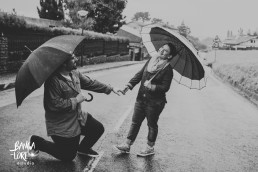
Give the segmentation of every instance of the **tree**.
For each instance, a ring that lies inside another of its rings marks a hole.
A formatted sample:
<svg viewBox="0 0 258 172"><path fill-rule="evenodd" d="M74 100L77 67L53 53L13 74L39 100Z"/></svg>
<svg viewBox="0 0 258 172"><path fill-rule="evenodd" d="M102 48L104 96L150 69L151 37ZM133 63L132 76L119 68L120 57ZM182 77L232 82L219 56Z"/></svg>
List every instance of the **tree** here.
<svg viewBox="0 0 258 172"><path fill-rule="evenodd" d="M162 26L169 29L173 29L172 30L176 28L172 25L168 23L170 22L165 22L167 23L163 23Z"/></svg>
<svg viewBox="0 0 258 172"><path fill-rule="evenodd" d="M125 16L122 15L122 13L127 3L127 1L123 0L105 0L101 3L97 0L96 7L94 13L94 18L96 22L94 26L94 31L98 32L107 33L105 32L115 33L118 31L121 26L125 24Z"/></svg>
<svg viewBox="0 0 258 172"><path fill-rule="evenodd" d="M72 23L70 22L63 22L63 24L67 27L75 28L76 29L81 28L87 30L93 30L93 26L95 21L93 18L89 17L89 14L93 13L94 7L95 9L94 4L91 3L91 0L85 0L67 1L65 0L68 10L69 8L70 17L72 21ZM88 11L88 15L87 16L84 20L80 20L77 16L77 12L81 10L85 10Z"/></svg>
<svg viewBox="0 0 258 172"><path fill-rule="evenodd" d="M70 10L70 14L72 19L74 23L78 25L82 25L89 28L86 29L97 31L96 32L106 33L108 32L112 33L116 33L120 27L124 24L125 24L125 21L122 21L126 18L122 14L123 11L128 1L124 0L113 0L115 1L107 0L77 0L75 1L71 1L67 2L68 7ZM88 11L87 19L82 23L81 22L77 17L77 11L79 11L80 10L84 10Z"/></svg>
<svg viewBox="0 0 258 172"><path fill-rule="evenodd" d="M207 46L204 44L200 42L202 41L198 40L200 39L189 35L188 38L189 42L191 42L196 49L199 50L203 50L207 49Z"/></svg>
<svg viewBox="0 0 258 172"><path fill-rule="evenodd" d="M239 36L243 36L244 34L244 32L242 28L241 27L238 31Z"/></svg>
<svg viewBox="0 0 258 172"><path fill-rule="evenodd" d="M178 25L178 27L179 33L185 37L187 38L187 36L191 33L190 28L185 25L184 22L184 20L179 27Z"/></svg>
<svg viewBox="0 0 258 172"><path fill-rule="evenodd" d="M252 36L251 30L249 28L247 34L248 36Z"/></svg>
<svg viewBox="0 0 258 172"><path fill-rule="evenodd" d="M152 21L152 23L155 23L153 24L158 23L163 23L162 19L157 18L153 18Z"/></svg>
<svg viewBox="0 0 258 172"><path fill-rule="evenodd" d="M139 12L135 13L133 18L132 19L133 21L137 21L142 20L142 22L149 21L151 19L150 16L149 12Z"/></svg>
<svg viewBox="0 0 258 172"><path fill-rule="evenodd" d="M53 20L62 20L64 17L62 6L62 0L40 0L40 4L41 8L37 7L38 13L40 18L48 19Z"/></svg>
<svg viewBox="0 0 258 172"><path fill-rule="evenodd" d="M227 38L230 38L231 37L231 33L228 29L227 34Z"/></svg>

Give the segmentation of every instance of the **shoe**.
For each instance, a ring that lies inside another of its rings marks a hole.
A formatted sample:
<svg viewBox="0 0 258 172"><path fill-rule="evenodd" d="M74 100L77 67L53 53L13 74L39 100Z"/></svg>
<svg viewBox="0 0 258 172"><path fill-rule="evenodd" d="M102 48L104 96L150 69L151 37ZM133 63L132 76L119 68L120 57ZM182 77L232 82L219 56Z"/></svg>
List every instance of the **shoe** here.
<svg viewBox="0 0 258 172"><path fill-rule="evenodd" d="M28 157L33 158L38 156L39 154L39 150L35 149L35 141L37 136L33 135L32 134L29 138L29 143L30 149L28 149L27 153Z"/></svg>
<svg viewBox="0 0 258 172"><path fill-rule="evenodd" d="M77 153L83 155L84 155L91 157L98 157L99 155L97 152L91 149L89 149L86 151L78 150Z"/></svg>
<svg viewBox="0 0 258 172"><path fill-rule="evenodd" d="M147 146L144 150L141 151L136 155L144 157L155 154L153 146L152 148L151 148Z"/></svg>
<svg viewBox="0 0 258 172"><path fill-rule="evenodd" d="M122 153L129 153L130 151L130 146L129 145L124 143L125 144L115 145L114 148Z"/></svg>

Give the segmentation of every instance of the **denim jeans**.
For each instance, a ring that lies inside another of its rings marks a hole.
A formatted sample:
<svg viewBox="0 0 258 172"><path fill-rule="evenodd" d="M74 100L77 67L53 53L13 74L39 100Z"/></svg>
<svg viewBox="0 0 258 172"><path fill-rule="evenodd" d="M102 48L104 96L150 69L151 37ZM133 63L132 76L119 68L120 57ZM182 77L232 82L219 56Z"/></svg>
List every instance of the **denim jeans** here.
<svg viewBox="0 0 258 172"><path fill-rule="evenodd" d="M132 123L127 137L128 141L128 144L133 144L138 134L142 123L145 118L147 119L148 131L148 136L147 138L149 147L150 146L154 146L157 137L158 131L158 120L161 113L164 108L165 104L165 102L158 103L153 101L150 101L145 100L141 101L136 101L134 109L134 113L132 119Z"/></svg>
<svg viewBox="0 0 258 172"><path fill-rule="evenodd" d="M53 135L51 137L54 142L48 141L38 136L34 143L35 144L35 148L39 150L47 153L60 160L65 161L70 161L74 159L76 155L78 149L87 151L86 150L91 148L98 140L104 132L104 128L103 125L89 114L85 127L81 127L81 135L85 136L81 142L80 141L80 135L71 138L67 138Z"/></svg>

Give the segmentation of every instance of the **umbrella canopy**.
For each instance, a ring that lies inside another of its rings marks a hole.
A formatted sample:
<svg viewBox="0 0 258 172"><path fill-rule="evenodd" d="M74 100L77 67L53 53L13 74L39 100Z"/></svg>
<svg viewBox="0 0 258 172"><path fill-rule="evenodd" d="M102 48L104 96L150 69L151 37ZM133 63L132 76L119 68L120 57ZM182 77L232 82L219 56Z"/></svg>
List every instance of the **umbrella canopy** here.
<svg viewBox="0 0 258 172"><path fill-rule="evenodd" d="M167 43L172 43L176 49L177 53L170 62L170 64L174 70L174 75L173 79L179 83L188 87L192 89L201 89L206 86L205 72L203 67L199 60L200 58L197 51L189 41L178 33L172 30L157 26L146 26L142 28L141 33L143 43L146 48L148 52L151 56L156 55L160 47Z"/></svg>
<svg viewBox="0 0 258 172"><path fill-rule="evenodd" d="M22 101L31 93L36 89L40 87L53 72L66 60L71 57L71 55L79 44L82 42L85 37L84 36L66 35L58 36L51 39L46 42L39 47L31 53L19 70L16 77L15 86L16 101L17 107L21 105Z"/></svg>

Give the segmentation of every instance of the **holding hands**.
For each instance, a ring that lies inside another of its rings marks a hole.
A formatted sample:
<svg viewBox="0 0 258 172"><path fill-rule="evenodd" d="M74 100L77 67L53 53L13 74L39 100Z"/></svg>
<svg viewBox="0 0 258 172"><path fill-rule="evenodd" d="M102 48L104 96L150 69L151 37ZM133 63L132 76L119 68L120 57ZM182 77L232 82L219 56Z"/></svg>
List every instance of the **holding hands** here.
<svg viewBox="0 0 258 172"><path fill-rule="evenodd" d="M123 92L119 89L115 87L113 87L112 90L112 92L118 95L119 96L120 96L119 92L121 92L123 95Z"/></svg>
<svg viewBox="0 0 258 172"><path fill-rule="evenodd" d="M123 88L117 89L117 92L119 92L123 94L124 96L128 90L129 90L129 88L126 84Z"/></svg>

